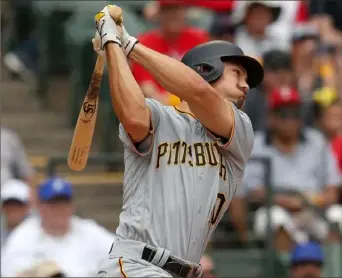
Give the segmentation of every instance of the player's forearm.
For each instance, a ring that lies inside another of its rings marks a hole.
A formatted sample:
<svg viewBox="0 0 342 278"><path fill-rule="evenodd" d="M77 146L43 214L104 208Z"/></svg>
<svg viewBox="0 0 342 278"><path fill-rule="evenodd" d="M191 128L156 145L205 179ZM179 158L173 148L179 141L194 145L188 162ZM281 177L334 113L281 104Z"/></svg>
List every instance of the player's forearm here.
<svg viewBox="0 0 342 278"><path fill-rule="evenodd" d="M146 106L144 96L139 87L132 74L126 59L119 45L112 43L108 43L106 46L106 53L108 66L110 90L112 98L113 107L119 120L124 126L127 132L131 134L130 129L134 129L135 130L141 126L143 131L150 122L149 110ZM134 131L139 134L135 137L145 137L142 135L140 136L139 132ZM139 138L131 138L135 139L139 140Z"/></svg>
<svg viewBox="0 0 342 278"><path fill-rule="evenodd" d="M180 62L172 58L157 52L146 47L138 43L130 54L130 58L131 58L145 68L157 81L161 85L169 92L190 103L194 99L199 98L203 93L211 90L211 86L199 75L194 71Z"/></svg>

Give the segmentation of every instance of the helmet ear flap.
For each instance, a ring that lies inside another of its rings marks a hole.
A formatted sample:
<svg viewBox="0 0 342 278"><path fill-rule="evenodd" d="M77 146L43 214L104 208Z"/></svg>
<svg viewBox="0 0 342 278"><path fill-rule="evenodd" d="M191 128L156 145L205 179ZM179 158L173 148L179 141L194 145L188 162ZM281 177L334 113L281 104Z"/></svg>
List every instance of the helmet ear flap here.
<svg viewBox="0 0 342 278"><path fill-rule="evenodd" d="M201 74L207 74L213 71L214 70L216 69L211 65L207 63L202 63L198 65L195 65L196 70L199 74L203 75Z"/></svg>
<svg viewBox="0 0 342 278"><path fill-rule="evenodd" d="M216 80L222 75L224 68L224 66L221 60L219 59L218 59L215 64L215 61L205 62L198 64L194 65L192 68L199 74L208 82L212 82Z"/></svg>

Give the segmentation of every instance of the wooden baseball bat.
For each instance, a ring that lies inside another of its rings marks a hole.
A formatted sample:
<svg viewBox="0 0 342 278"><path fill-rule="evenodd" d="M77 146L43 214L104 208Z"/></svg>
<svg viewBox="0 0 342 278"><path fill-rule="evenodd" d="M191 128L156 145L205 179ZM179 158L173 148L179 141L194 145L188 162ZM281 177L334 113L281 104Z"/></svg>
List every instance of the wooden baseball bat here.
<svg viewBox="0 0 342 278"><path fill-rule="evenodd" d="M76 124L72 141L68 157L68 164L69 168L75 171L81 171L86 167L89 154L94 131L97 117L99 100L100 87L103 75L105 58L99 55L97 59L88 90L85 98ZM122 10L120 7L113 5L108 5L110 15L118 25L122 26L123 21ZM102 14L98 13L99 18L101 18Z"/></svg>
<svg viewBox="0 0 342 278"><path fill-rule="evenodd" d="M76 171L81 171L86 167L91 145L96 122L98 111L100 88L103 75L105 58L99 55L98 55L94 70L91 79L87 92L83 102L75 128L73 137L68 156L68 165L71 170Z"/></svg>

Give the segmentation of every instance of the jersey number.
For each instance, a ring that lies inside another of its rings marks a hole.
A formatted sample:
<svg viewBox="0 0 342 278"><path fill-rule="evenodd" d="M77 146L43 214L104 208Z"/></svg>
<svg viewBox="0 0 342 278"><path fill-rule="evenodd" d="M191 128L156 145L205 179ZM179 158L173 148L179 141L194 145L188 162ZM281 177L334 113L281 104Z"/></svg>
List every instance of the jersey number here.
<svg viewBox="0 0 342 278"><path fill-rule="evenodd" d="M226 198L224 194L220 193L218 193L216 201L211 214L210 223L211 225L215 225L221 212L225 202L226 202Z"/></svg>

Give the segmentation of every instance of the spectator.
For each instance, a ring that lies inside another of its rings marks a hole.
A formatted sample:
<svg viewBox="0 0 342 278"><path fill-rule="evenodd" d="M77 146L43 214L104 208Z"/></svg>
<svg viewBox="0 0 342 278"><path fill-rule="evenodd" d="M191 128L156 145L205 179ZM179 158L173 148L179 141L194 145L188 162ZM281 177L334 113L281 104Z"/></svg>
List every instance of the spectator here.
<svg viewBox="0 0 342 278"><path fill-rule="evenodd" d="M62 271L58 265L53 261L44 261L44 262L37 265L30 269L20 272L17 277L48 277L55 278L66 277L66 276Z"/></svg>
<svg viewBox="0 0 342 278"><path fill-rule="evenodd" d="M296 245L294 249L292 250L291 255L290 278L304 278L308 277L313 278L318 278L322 277L322 271L324 264L324 258L323 251L321 247L318 243L314 242L308 242L308 243Z"/></svg>
<svg viewBox="0 0 342 278"><path fill-rule="evenodd" d="M187 5L190 7L196 7L210 10L215 12L218 14L231 14L232 11L234 7L236 1L235 0L223 1L218 1L196 0L176 0L172 2L177 2L183 5ZM155 21L158 15L159 5L160 1L149 1L145 6L143 13L145 18L150 21Z"/></svg>
<svg viewBox="0 0 342 278"><path fill-rule="evenodd" d="M315 24L319 29L321 35L324 42L331 44L342 44L342 2L337 0L338 1L329 1L311 0L308 1L309 5L309 13L311 18L311 22Z"/></svg>
<svg viewBox="0 0 342 278"><path fill-rule="evenodd" d="M233 17L236 23L240 25L236 31L235 40L236 44L240 46L246 54L260 60L265 51L273 49L284 49L285 46L282 43L278 38L271 35L267 30L270 25L277 20L281 12L281 8L276 1L238 1L239 5L233 13Z"/></svg>
<svg viewBox="0 0 342 278"><path fill-rule="evenodd" d="M33 174L33 170L30 165L26 156L24 148L18 136L14 132L7 128L1 127L1 184L10 179L18 178L30 184Z"/></svg>
<svg viewBox="0 0 342 278"><path fill-rule="evenodd" d="M303 242L312 236L320 240L328 239L329 231L326 223L303 206L301 199L291 194L282 192L282 190L291 190L299 193L306 197L314 205L325 210L329 221L341 223L341 219L336 212L337 191L341 181L336 162L331 150L326 142L319 132L302 127L301 110L302 101L297 91L291 88L282 88L271 93L269 100L269 116L268 129L264 132L255 135L254 147L252 151L252 156L270 158L272 165L270 176L270 182L275 192L274 205L271 209L271 216L272 226L276 231L276 249L283 251L289 251L294 241ZM262 205L265 197L265 190L264 169L262 165L250 162L246 167L245 182L249 189L249 194L254 201ZM256 211L255 220L255 234L260 239L265 239L267 223L267 213L265 208L260 208Z"/></svg>
<svg viewBox="0 0 342 278"><path fill-rule="evenodd" d="M12 179L14 180L9 180L4 183L1 188L1 194L2 212L3 222L1 226L1 247L5 242L5 241L11 232L28 216L30 208L30 193L29 186L25 183L19 180Z"/></svg>
<svg viewBox="0 0 342 278"><path fill-rule="evenodd" d="M213 261L210 256L206 255L203 255L200 261L200 263L202 267L202 276L200 277L207 278L216 278L217 276L215 270L215 266Z"/></svg>
<svg viewBox="0 0 342 278"><path fill-rule="evenodd" d="M342 176L342 119L342 103L337 94L336 91L328 88L324 88L320 90L315 92L314 97L314 108L315 122L316 126L320 129L327 139L331 144L333 151L338 162L340 173ZM339 203L342 204L342 190L340 190L340 198Z"/></svg>
<svg viewBox="0 0 342 278"><path fill-rule="evenodd" d="M205 31L187 26L186 19L186 14L187 8L176 1L164 0L160 0L159 3L158 17L159 21L159 28L142 34L139 38L140 42L150 48L159 52L177 59L181 59L185 52L197 45L209 41L209 36ZM157 99L157 100L166 105L175 105L179 103L176 97L172 96L161 87L144 68L135 63L132 66L132 71L135 77L146 97Z"/></svg>
<svg viewBox="0 0 342 278"><path fill-rule="evenodd" d="M296 78L297 86L301 95L304 99L304 101L311 101L312 97L312 94L315 89L320 88L323 84L316 66L317 59L315 58L318 52L319 46L319 33L313 25L305 24L298 26L294 29L292 37L292 54L293 68Z"/></svg>
<svg viewBox="0 0 342 278"><path fill-rule="evenodd" d="M268 28L268 32L278 39L282 41L288 52L290 45L293 26L299 23L303 23L308 21L308 13L306 5L305 0L303 1L276 1L281 8L281 13L278 19Z"/></svg>
<svg viewBox="0 0 342 278"><path fill-rule="evenodd" d="M27 219L13 231L3 249L1 261L1 276L12 277L23 271L29 269L42 262L51 260L54 261L67 276L80 277L93 277L97 275L98 265L103 258L107 254L114 239L114 235L97 225L94 221L82 219L74 215L73 190L69 183L61 179L53 178L40 185L38 189L38 210L40 217L34 216Z"/></svg>
<svg viewBox="0 0 342 278"><path fill-rule="evenodd" d="M272 50L265 53L263 57L264 75L264 79L261 87L253 89L248 92L247 99L244 108L245 112L247 113L251 120L255 131L260 131L265 129L267 118L267 100L271 91L276 88L280 87L293 86L295 81L295 77L294 77L290 53L278 50Z"/></svg>
<svg viewBox="0 0 342 278"><path fill-rule="evenodd" d="M232 20L231 15L221 14L215 16L213 21L209 32L212 40L223 40L231 42L235 41L234 35L235 36L236 25L235 24Z"/></svg>
<svg viewBox="0 0 342 278"><path fill-rule="evenodd" d="M317 91L314 95L314 107L315 121L316 125L321 131L327 139L330 142L334 145L336 141L340 141L339 137L342 137L342 103L337 94L336 91L328 88L324 88ZM336 157L340 160L342 159L338 157L342 155L336 149Z"/></svg>

